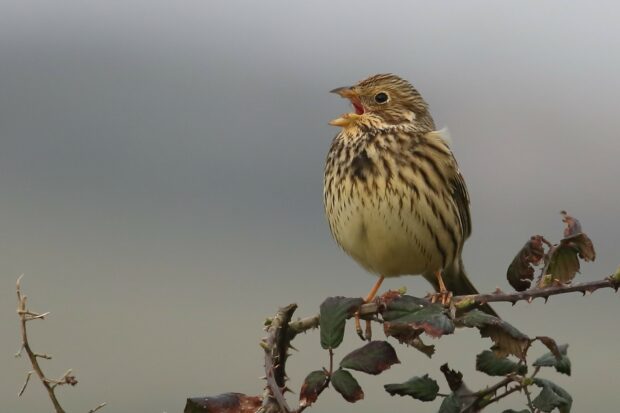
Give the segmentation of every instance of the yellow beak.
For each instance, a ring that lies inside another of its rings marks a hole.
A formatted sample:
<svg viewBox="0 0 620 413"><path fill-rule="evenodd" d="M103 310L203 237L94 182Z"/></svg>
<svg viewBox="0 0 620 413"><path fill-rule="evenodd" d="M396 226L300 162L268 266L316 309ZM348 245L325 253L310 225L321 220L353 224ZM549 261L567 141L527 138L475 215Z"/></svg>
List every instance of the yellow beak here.
<svg viewBox="0 0 620 413"><path fill-rule="evenodd" d="M349 126L355 122L355 121L361 116L354 113L346 113L348 114L343 114L341 117L334 119L329 122L330 125L334 126L345 127Z"/></svg>

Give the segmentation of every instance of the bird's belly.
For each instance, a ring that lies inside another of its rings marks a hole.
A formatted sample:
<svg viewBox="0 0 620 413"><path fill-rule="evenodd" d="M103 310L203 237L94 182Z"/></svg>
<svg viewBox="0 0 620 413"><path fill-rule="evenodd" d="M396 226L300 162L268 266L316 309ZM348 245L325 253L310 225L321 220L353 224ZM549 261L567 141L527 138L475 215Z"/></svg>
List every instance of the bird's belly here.
<svg viewBox="0 0 620 413"><path fill-rule="evenodd" d="M337 241L345 251L370 272L388 277L403 275L414 275L441 268L441 259L437 253L433 240L424 224L415 215L414 208L409 209L410 199L404 198L402 203L398 202L390 203L387 197L365 198L363 203L359 197L354 196L342 201L336 219L330 220L332 230Z"/></svg>

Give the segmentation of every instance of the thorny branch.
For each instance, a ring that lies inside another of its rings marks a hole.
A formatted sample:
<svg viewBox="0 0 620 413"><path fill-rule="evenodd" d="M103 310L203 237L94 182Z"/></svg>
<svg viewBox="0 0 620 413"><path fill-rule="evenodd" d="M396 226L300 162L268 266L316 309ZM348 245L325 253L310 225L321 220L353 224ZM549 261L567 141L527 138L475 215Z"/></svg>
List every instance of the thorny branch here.
<svg viewBox="0 0 620 413"><path fill-rule="evenodd" d="M589 294L597 290L605 288L611 288L617 291L620 287L620 276L616 273L615 275L596 281L582 283L555 285L551 287L543 288L534 288L526 291L509 293L505 293L500 290L490 293L472 295L456 296L452 297L452 303L458 308L468 308L476 304L483 304L491 302L509 302L515 304L520 301L526 301L530 303L537 298L544 298L546 302L550 296L570 293L573 292L580 292L584 295ZM313 328L317 328L319 324L319 314L313 316L290 322L289 327L295 334L306 331ZM360 316L371 316L380 313L382 309L375 301L361 306L360 311Z"/></svg>
<svg viewBox="0 0 620 413"><path fill-rule="evenodd" d="M260 411L265 413L276 412L289 413L291 410L283 394L287 389L285 384L286 380L285 365L291 340L295 334L290 331L289 323L292 316L297 307L295 303L279 309L267 327L267 337L264 338L261 344L265 352L265 376L267 384L263 397L263 404Z"/></svg>
<svg viewBox="0 0 620 413"><path fill-rule="evenodd" d="M32 374L36 373L47 392L56 412L57 413L65 413L56 396L55 391L58 386L65 385L75 386L78 382L75 376L71 375L72 370L70 369L62 376L58 379L51 379L47 378L42 370L38 359L52 359L50 355L43 353L38 353L33 351L28 340L27 327L27 322L34 320L43 320L50 312L40 313L32 312L27 307L27 296L22 293L21 288L21 281L23 274L17 280L16 284L17 302L17 313L20 319L21 339L22 343L19 351L15 356L19 358L24 350L27 354L33 368L33 371L28 372L26 379L17 396L21 396L24 392L28 384ZM88 412L92 413L104 407L107 403L103 403Z"/></svg>

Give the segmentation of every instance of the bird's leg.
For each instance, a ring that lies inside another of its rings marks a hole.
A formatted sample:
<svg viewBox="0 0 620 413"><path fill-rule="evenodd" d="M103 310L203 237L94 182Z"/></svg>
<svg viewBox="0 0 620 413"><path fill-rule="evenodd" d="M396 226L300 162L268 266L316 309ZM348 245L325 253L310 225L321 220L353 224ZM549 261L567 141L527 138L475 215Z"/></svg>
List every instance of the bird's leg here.
<svg viewBox="0 0 620 413"><path fill-rule="evenodd" d="M366 336L362 331L360 321L360 313L358 310L355 314L355 325L356 331L358 335L362 340L366 340L370 341L372 333L371 334L370 320L366 320ZM374 299L385 277L381 275L368 294L363 303L368 303Z"/></svg>
<svg viewBox="0 0 620 413"><path fill-rule="evenodd" d="M432 297L430 301L434 303L437 299L439 297L443 306L451 302L452 296L452 292L448 291L442 278L442 271L438 269L435 273L438 282L439 288L439 292Z"/></svg>

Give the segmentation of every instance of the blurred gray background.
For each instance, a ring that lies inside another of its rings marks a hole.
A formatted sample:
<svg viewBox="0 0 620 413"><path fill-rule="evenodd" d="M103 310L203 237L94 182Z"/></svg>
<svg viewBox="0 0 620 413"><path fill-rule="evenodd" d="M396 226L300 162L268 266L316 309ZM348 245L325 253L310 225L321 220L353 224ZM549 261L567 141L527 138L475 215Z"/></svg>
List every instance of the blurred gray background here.
<svg viewBox="0 0 620 413"><path fill-rule="evenodd" d="M33 348L55 355L43 368L53 377L73 367L80 384L58 392L67 412L84 412L107 400L106 412L180 412L187 397L234 391L256 394L262 390L261 323L281 305L296 301L299 316L313 315L328 295L362 296L374 281L332 242L322 209L323 161L335 131L326 122L349 109L346 102L327 92L378 72L394 72L412 81L428 100L438 125L450 127L454 150L471 192L474 233L466 245L464 261L474 283L482 290L507 289L505 267L530 235L539 233L557 241L562 234L561 208L579 217L599 252L596 262L584 265L578 280L594 280L612 273L620 262L618 159L620 44L618 3L545 1L385 2L82 1L58 1L0 1L0 294L0 411L15 413L51 412L51 407L40 384L33 380L22 399L16 397L29 366L27 360L12 358L19 345L14 283L20 273L33 310L53 312L48 320L29 325ZM618 296L603 290L590 297L571 295L515 306L495 305L504 317L530 335L549 335L570 344L574 377L545 374L574 394L574 411L612 411L617 405ZM439 352L432 361L411 348L396 347L402 362L377 378L357 374L367 398L351 406L331 390L322 395L313 412L436 412L438 404L387 396L381 385L429 372L448 391L438 367L444 361L463 372L471 388L492 382L474 370L474 355L491 345L475 332L463 331L435 342ZM296 391L305 374L328 363L316 330L298 338L289 371ZM408 287L420 296L431 289L424 280L408 277L387 281L385 288ZM361 344L350 328L336 358ZM523 408L524 397L516 396L500 407Z"/></svg>

